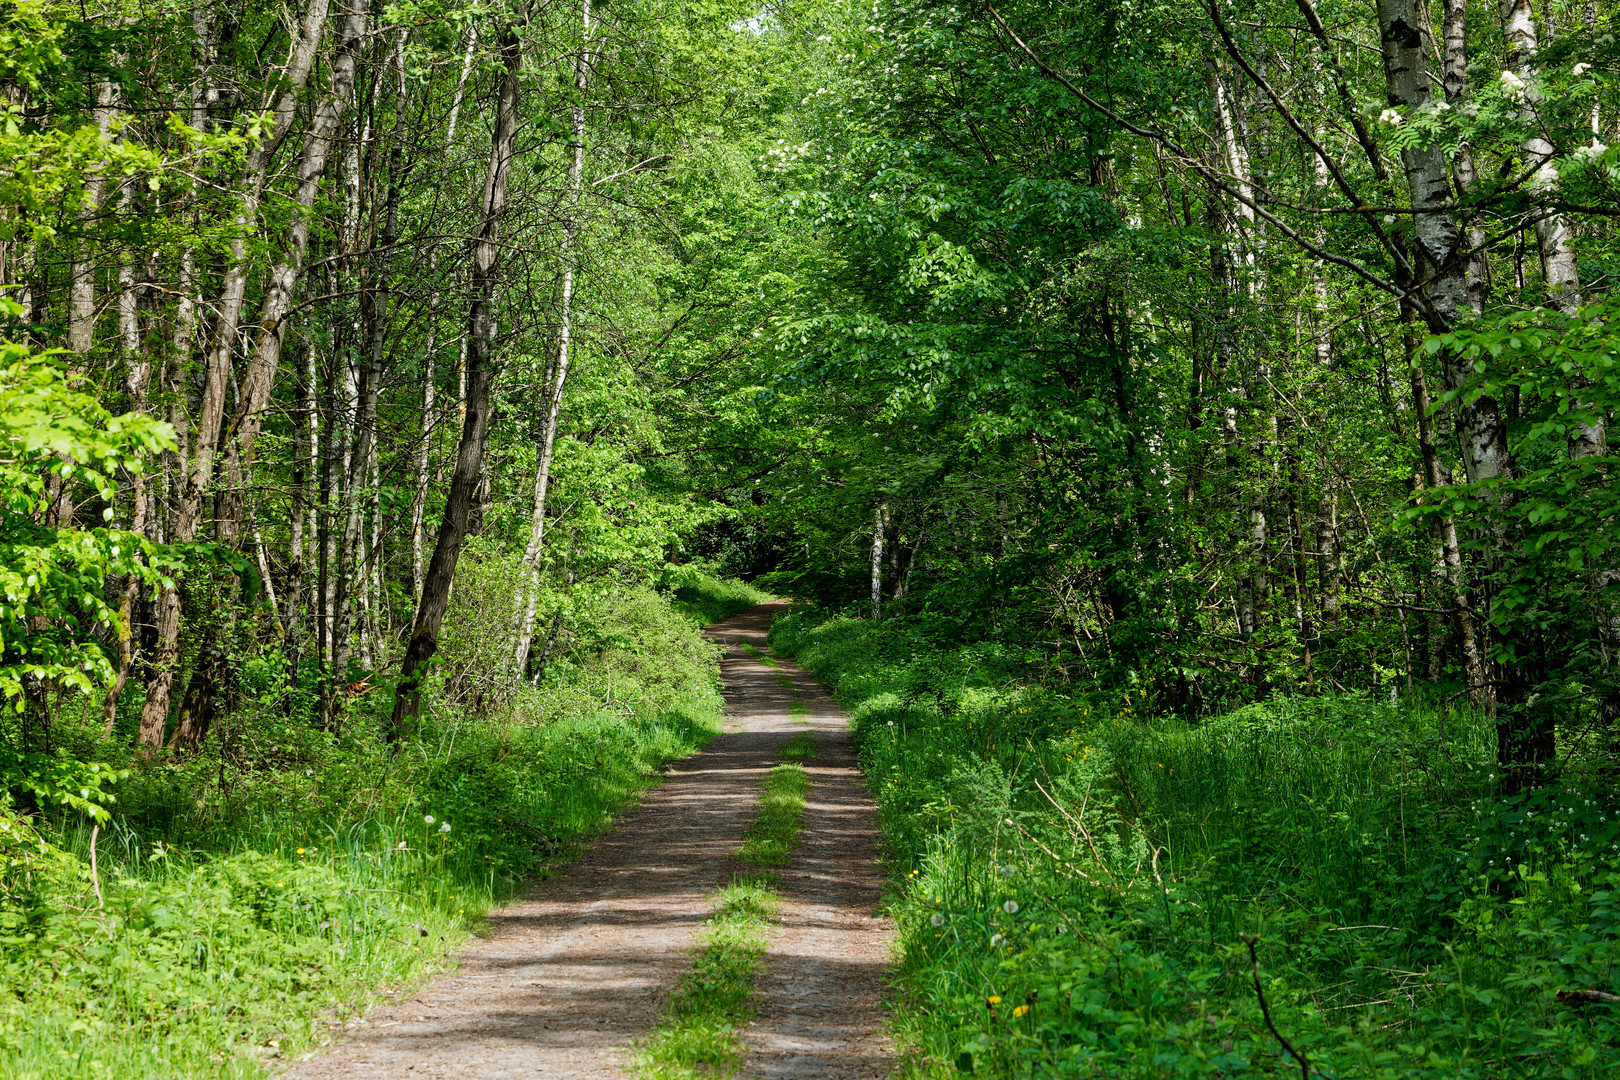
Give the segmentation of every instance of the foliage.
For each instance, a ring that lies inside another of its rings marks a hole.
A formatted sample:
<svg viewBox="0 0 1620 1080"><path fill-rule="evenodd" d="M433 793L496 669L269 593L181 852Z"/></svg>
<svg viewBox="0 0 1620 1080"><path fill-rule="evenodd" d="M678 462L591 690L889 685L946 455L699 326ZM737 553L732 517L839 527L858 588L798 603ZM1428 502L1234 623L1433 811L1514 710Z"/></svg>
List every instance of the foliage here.
<svg viewBox="0 0 1620 1080"><path fill-rule="evenodd" d="M133 575L154 584L162 580L160 550L144 536L115 528L54 528L41 523L53 512L58 489L70 481L90 485L103 503L113 498L117 469L140 470L139 455L174 447L172 427L143 415L113 416L94 397L72 389L49 358L6 342L0 348L0 483L8 491L0 515L0 695L16 712L23 709L25 679L84 692L111 680L108 656L90 630L96 624L117 626L127 636L128 625L103 597L107 577ZM109 505L101 514L110 521L114 513ZM7 301L11 315L21 310Z"/></svg>
<svg viewBox="0 0 1620 1080"><path fill-rule="evenodd" d="M770 594L745 582L726 578L703 566L688 563L667 567L660 573L659 588L669 594L673 606L703 626L716 622L774 598Z"/></svg>
<svg viewBox="0 0 1620 1080"><path fill-rule="evenodd" d="M1283 1074L1296 1067L1261 1018L1243 935L1259 936L1260 984L1278 1029L1327 1076L1605 1076L1620 1059L1620 1032L1610 1007L1565 1003L1558 992L1610 987L1620 948L1613 889L1620 880L1620 824L1601 784L1577 774L1525 801L1499 802L1494 794L1494 734L1484 717L1415 700L1386 705L1355 693L1310 699L1279 697L1194 724L1141 711L1137 696L1053 691L1020 676L1017 658L991 642L958 646L923 618L871 623L804 613L777 622L771 641L829 684L853 712L861 754L878 801L900 894L904 1033L925 1052L918 1074L1183 1076Z"/></svg>

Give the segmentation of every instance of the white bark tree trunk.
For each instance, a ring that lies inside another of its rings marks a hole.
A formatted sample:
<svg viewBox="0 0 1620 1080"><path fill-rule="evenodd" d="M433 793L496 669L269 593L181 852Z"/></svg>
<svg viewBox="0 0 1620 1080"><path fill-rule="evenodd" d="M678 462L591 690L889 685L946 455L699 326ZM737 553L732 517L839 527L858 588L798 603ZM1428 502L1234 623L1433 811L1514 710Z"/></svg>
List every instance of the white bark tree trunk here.
<svg viewBox="0 0 1620 1080"><path fill-rule="evenodd" d="M537 461L529 536L520 571L520 584L517 597L518 623L513 663L522 672L532 644L540 584L540 564L544 551L546 501L560 416L560 406L570 365L572 336L572 304L575 268L578 256L578 235L583 176L585 114L584 101L589 82L591 56L589 48L592 31L592 12L590 0L582 0L582 42L575 60L575 101L573 105L568 180L570 211L564 223L564 247L557 351L551 369Z"/></svg>

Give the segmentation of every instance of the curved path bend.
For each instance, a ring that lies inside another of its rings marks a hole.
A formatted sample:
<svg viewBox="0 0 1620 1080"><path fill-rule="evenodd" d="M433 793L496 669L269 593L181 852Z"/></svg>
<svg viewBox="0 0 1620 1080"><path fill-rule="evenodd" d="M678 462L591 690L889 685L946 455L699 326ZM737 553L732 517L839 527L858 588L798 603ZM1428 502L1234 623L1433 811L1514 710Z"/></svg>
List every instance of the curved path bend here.
<svg viewBox="0 0 1620 1080"><path fill-rule="evenodd" d="M780 874L781 911L756 989L757 1015L744 1034L749 1050L738 1077L862 1080L887 1076L895 1065L883 1008L893 926L877 913L881 897L876 813L859 772L845 716L812 680L788 661L773 669L740 646L765 649L765 632L785 605L771 602L715 624L705 633L728 648L721 664L727 707L726 728L703 752L682 760L578 862L489 917L489 927L457 956L457 971L435 979L413 997L374 1010L337 1045L286 1070L288 1080L378 1077L561 1080L625 1077L635 1043L650 1034L666 997L689 964L694 935L712 910L712 894L741 868L732 857L758 804L759 785L783 742L808 730L820 755L804 763L811 779L800 850ZM795 690L806 709L794 716Z"/></svg>

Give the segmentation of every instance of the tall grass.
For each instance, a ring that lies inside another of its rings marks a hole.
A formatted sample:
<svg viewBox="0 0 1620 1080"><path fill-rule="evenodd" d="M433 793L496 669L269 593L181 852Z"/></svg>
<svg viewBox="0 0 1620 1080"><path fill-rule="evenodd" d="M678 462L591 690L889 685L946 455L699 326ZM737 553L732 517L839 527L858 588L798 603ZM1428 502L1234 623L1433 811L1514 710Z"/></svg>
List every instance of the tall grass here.
<svg viewBox="0 0 1620 1080"><path fill-rule="evenodd" d="M390 749L374 736L384 700L356 699L347 734L334 737L298 714L288 719L270 702L252 700L222 723L204 754L184 764L137 768L120 786L117 817L95 837L98 880L90 879L91 831L85 821L0 818L0 1076L50 1080L73 1078L256 1076L329 1036L371 1002L396 997L433 972L493 906L573 855L651 783L663 761L691 752L719 730L722 709L712 648L698 639L695 627L648 593L627 598L623 624L594 627L610 644L565 656L542 685L519 689L500 712L479 714L439 705L415 741Z"/></svg>
<svg viewBox="0 0 1620 1080"><path fill-rule="evenodd" d="M777 623L771 642L830 685L854 713L857 737L890 842L908 994L901 1027L922 1050L912 1068L922 1074L1160 1077L1280 1074L1301 1068L1264 1020L1262 994L1278 1031L1325 1076L1604 1077L1620 1066L1620 1031L1612 1005L1582 1005L1563 990L1616 990L1620 935L1620 837L1607 793L1588 790L1570 761L1563 784L1510 804L1494 798L1494 732L1487 718L1413 701L1395 706L1361 695L1275 700L1197 724L1140 714L1130 695L1091 697L1028 684L994 646L936 644L921 623L883 625L799 615ZM1248 958L1247 938L1257 939L1258 977Z"/></svg>

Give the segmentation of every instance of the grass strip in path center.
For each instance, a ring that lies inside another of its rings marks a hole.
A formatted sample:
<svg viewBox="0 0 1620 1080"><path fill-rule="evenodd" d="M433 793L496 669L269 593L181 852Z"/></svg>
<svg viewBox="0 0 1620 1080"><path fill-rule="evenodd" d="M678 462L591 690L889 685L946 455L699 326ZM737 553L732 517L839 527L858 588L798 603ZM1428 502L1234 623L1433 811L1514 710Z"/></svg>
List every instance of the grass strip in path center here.
<svg viewBox="0 0 1620 1080"><path fill-rule="evenodd" d="M644 1080L671 1080L702 1076L730 1075L741 1061L746 1050L740 1034L754 1015L753 984L766 945L765 933L777 911L776 875L768 870L737 876L717 894L715 911L701 933L691 969L681 976L661 1023L637 1054L637 1073ZM746 831L737 859L758 866L785 864L797 848L809 779L802 765L786 761L773 768L762 783L761 809ZM800 734L780 748L784 757L814 757L817 749L808 737Z"/></svg>
<svg viewBox="0 0 1620 1080"><path fill-rule="evenodd" d="M782 672L780 661L752 645L745 642L740 646L754 658L777 670L776 681L780 689L793 694L789 707L789 714L793 722L808 726L808 710L802 699L798 686L791 677Z"/></svg>
<svg viewBox="0 0 1620 1080"><path fill-rule="evenodd" d="M780 865L788 861L799 842L802 814L810 780L802 765L786 761L774 767L765 779L762 787L761 810L744 833L744 841L737 854L739 860L756 865Z"/></svg>
<svg viewBox="0 0 1620 1080"><path fill-rule="evenodd" d="M774 873L762 872L736 877L717 894L715 913L705 924L691 969L681 976L662 1022L639 1052L638 1073L644 1080L662 1080L730 1074L743 1057L744 1047L739 1034L753 1016L752 986L760 958L766 947L765 933L778 908Z"/></svg>

